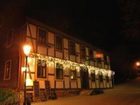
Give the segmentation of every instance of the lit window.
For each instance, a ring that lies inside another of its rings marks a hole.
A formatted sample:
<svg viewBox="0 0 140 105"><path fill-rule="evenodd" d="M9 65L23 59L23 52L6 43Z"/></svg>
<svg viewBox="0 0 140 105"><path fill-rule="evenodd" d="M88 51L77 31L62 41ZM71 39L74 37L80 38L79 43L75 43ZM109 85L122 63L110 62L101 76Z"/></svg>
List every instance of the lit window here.
<svg viewBox="0 0 140 105"><path fill-rule="evenodd" d="M70 79L76 79L76 70L70 70Z"/></svg>
<svg viewBox="0 0 140 105"><path fill-rule="evenodd" d="M37 30L39 31L38 34L38 44L42 45L46 45L46 31L42 29Z"/></svg>
<svg viewBox="0 0 140 105"><path fill-rule="evenodd" d="M58 63L56 65L56 79L63 79L63 65Z"/></svg>
<svg viewBox="0 0 140 105"><path fill-rule="evenodd" d="M46 78L46 61L44 60L38 60L37 63L37 77L40 78Z"/></svg>
<svg viewBox="0 0 140 105"><path fill-rule="evenodd" d="M11 71L12 61L11 60L7 60L5 63L4 76L4 80L10 80L11 78Z"/></svg>
<svg viewBox="0 0 140 105"><path fill-rule="evenodd" d="M100 82L103 82L103 73L101 72L99 72L98 76L99 74L99 78Z"/></svg>
<svg viewBox="0 0 140 105"><path fill-rule="evenodd" d="M91 81L95 81L96 79L95 75L95 71L91 71Z"/></svg>

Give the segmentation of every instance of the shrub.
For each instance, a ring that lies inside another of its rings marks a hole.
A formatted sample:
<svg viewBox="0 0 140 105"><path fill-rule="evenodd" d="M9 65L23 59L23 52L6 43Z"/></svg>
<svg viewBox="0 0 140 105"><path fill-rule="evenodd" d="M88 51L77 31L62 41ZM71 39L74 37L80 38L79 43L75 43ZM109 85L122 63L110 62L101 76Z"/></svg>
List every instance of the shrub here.
<svg viewBox="0 0 140 105"><path fill-rule="evenodd" d="M17 105L19 101L18 93L10 89L0 89L0 105Z"/></svg>

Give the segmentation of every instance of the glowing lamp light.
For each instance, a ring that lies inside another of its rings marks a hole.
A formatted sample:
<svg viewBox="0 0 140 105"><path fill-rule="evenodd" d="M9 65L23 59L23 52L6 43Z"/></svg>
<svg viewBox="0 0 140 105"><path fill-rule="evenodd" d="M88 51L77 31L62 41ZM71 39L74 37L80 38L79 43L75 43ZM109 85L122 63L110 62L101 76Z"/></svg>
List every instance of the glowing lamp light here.
<svg viewBox="0 0 140 105"><path fill-rule="evenodd" d="M116 72L112 71L112 75L115 75L115 73Z"/></svg>
<svg viewBox="0 0 140 105"><path fill-rule="evenodd" d="M32 63L33 61L31 57L28 57L28 63Z"/></svg>
<svg viewBox="0 0 140 105"><path fill-rule="evenodd" d="M70 78L73 79L74 79L73 75L71 75Z"/></svg>
<svg viewBox="0 0 140 105"><path fill-rule="evenodd" d="M25 72L26 69L28 72L28 68L23 66L22 68L21 66L21 71L24 72Z"/></svg>
<svg viewBox="0 0 140 105"><path fill-rule="evenodd" d="M136 66L140 66L140 62L138 60L136 63Z"/></svg>
<svg viewBox="0 0 140 105"><path fill-rule="evenodd" d="M29 55L31 50L31 46L26 44L26 45L23 46L23 50L25 55L28 56Z"/></svg>
<svg viewBox="0 0 140 105"><path fill-rule="evenodd" d="M26 86L33 86L33 81L30 79L26 79Z"/></svg>

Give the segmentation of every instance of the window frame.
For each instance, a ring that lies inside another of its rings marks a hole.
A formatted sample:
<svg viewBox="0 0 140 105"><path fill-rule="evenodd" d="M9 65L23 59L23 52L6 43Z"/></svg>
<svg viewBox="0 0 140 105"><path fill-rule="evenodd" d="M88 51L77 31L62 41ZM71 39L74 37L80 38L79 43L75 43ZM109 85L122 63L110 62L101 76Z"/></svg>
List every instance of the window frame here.
<svg viewBox="0 0 140 105"><path fill-rule="evenodd" d="M55 37L55 49L61 51L63 50L63 38L61 36L57 35Z"/></svg>
<svg viewBox="0 0 140 105"><path fill-rule="evenodd" d="M38 45L45 46L47 45L47 37L48 31L46 29L39 27L38 28L38 35L37 39ZM40 32L40 31L44 31L45 32L45 36L41 37ZM44 39L43 40L43 41L40 40ZM43 39L43 37L44 37L44 38Z"/></svg>
<svg viewBox="0 0 140 105"><path fill-rule="evenodd" d="M69 40L69 45L68 43L69 47L69 55L76 55L76 45L75 41Z"/></svg>
<svg viewBox="0 0 140 105"><path fill-rule="evenodd" d="M77 73L76 69L74 70L71 69L70 72L70 79L72 80L76 80L77 78ZM72 72L74 73L74 77L72 78L71 79L72 74L71 76Z"/></svg>
<svg viewBox="0 0 140 105"><path fill-rule="evenodd" d="M85 61L86 57L86 47L83 45L81 45L80 48L80 55L81 59L84 59Z"/></svg>
<svg viewBox="0 0 140 105"><path fill-rule="evenodd" d="M55 78L58 79L62 80L64 77L64 69L62 64L58 63L56 63L55 74ZM60 73L60 72L62 72L61 76ZM58 66L58 67L57 68L57 66ZM61 67L61 68L60 69L60 67ZM58 70L59 70L59 71L58 72Z"/></svg>
<svg viewBox="0 0 140 105"><path fill-rule="evenodd" d="M37 78L46 78L47 76L47 64L45 60L43 60L39 59L37 61ZM38 61L40 60L41 62L44 61L45 61L45 66L43 68L41 63L41 65L40 71L42 72L42 75L38 75L39 70L38 67ZM45 73L45 76L43 76L44 74L43 73ZM44 71L43 72L43 70L44 70Z"/></svg>
<svg viewBox="0 0 140 105"><path fill-rule="evenodd" d="M96 81L96 77L95 70L92 70L91 74L90 75L91 81L95 82Z"/></svg>
<svg viewBox="0 0 140 105"><path fill-rule="evenodd" d="M11 76L12 64L12 60L7 60L5 61L4 70L4 80L11 80ZM10 64L9 69L10 70L6 71L7 65L8 62ZM7 78L6 76L7 72L9 76Z"/></svg>

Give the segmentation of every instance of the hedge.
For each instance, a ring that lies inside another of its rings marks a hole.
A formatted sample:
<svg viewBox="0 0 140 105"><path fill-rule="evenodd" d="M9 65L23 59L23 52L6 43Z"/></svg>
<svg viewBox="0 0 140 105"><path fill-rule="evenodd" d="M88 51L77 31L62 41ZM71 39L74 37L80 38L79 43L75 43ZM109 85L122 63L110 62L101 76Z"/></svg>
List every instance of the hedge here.
<svg viewBox="0 0 140 105"><path fill-rule="evenodd" d="M18 93L10 89L4 89L0 88L0 105L18 105L19 104L19 100Z"/></svg>

